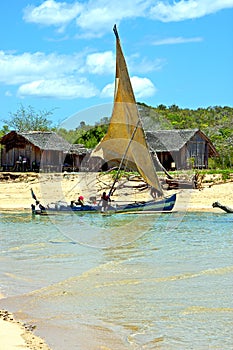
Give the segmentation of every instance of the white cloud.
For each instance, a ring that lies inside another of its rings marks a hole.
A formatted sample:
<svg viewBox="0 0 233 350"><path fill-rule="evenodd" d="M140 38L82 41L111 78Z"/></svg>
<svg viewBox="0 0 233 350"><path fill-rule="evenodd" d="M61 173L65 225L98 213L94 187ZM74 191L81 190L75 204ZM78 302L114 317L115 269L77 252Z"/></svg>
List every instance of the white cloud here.
<svg viewBox="0 0 233 350"><path fill-rule="evenodd" d="M61 98L76 98L78 97L87 98L99 95L99 91L94 86L87 78L91 75L102 75L109 74L113 75L115 70L115 61L114 54L110 51L88 54L85 59L84 54L60 55L53 53L47 55L41 52L17 54L8 54L0 50L0 82L6 85L16 85L18 88L18 96L35 96ZM132 77L132 83L135 90L135 93L138 98L147 97L154 94L155 88L149 79L143 78ZM101 97L113 96L113 86L109 85L102 90ZM134 65L138 71L145 71L146 62L142 61L142 65L132 62L132 69ZM150 64L150 68L154 67ZM147 73L149 68L147 67Z"/></svg>
<svg viewBox="0 0 233 350"><path fill-rule="evenodd" d="M203 38L199 37L188 38L178 37L169 37L171 38L160 39L162 40L157 40L153 42L151 43L156 46L161 45L180 44L194 42L199 42L203 41Z"/></svg>
<svg viewBox="0 0 233 350"><path fill-rule="evenodd" d="M47 55L41 52L32 53L14 54L7 54L3 51L0 51L0 69L1 73L0 78L0 82L7 84L7 85L23 83L35 80L41 79L41 77L54 78L58 76L62 76L68 74L70 74L82 68L82 59L81 55L63 55L51 54Z"/></svg>
<svg viewBox="0 0 233 350"><path fill-rule="evenodd" d="M72 3L60 2L53 0L47 0L38 6L27 6L24 11L24 20L28 22L50 26L48 25L54 25L58 27L63 31L64 27L70 22L75 21L77 25L81 30L83 32L78 36L87 37L96 37L101 36L111 29L114 23L118 23L125 18L145 17L143 16L147 9L147 5L151 0L146 1L144 0L125 0L124 2L120 2L117 0L103 0L75 1Z"/></svg>
<svg viewBox="0 0 233 350"><path fill-rule="evenodd" d="M114 88L115 84L114 83L110 83L108 84L103 88L101 92L101 96L102 98L106 98L113 97L114 93Z"/></svg>
<svg viewBox="0 0 233 350"><path fill-rule="evenodd" d="M107 51L100 53L95 53L87 55L85 65L82 72L88 72L91 74L96 74L100 75L109 74L113 75L115 71L116 62L115 61L115 54L111 51ZM146 58L141 58L139 54L136 54L125 58L128 63L127 65L130 67L130 71L134 71L138 73L143 74L148 73L154 71L158 71L165 65L165 61L161 59L150 60Z"/></svg>
<svg viewBox="0 0 233 350"><path fill-rule="evenodd" d="M53 0L47 0L40 5L36 7L31 5L27 6L24 10L24 17L23 17L26 22L30 22L39 24L48 25L63 26L67 24L76 18L81 12L83 8L83 5L77 2L71 4L64 2L57 2Z"/></svg>
<svg viewBox="0 0 233 350"><path fill-rule="evenodd" d="M139 73L144 75L145 74L150 72L159 71L163 68L166 63L166 60L161 58L153 59L152 60L145 57L141 58L139 54L135 54L127 58L128 65L130 68L130 70L134 71L139 74Z"/></svg>
<svg viewBox="0 0 233 350"><path fill-rule="evenodd" d="M133 0L126 0L122 1L116 0L108 1L110 0L90 0L86 5L81 14L77 17L76 22L77 26L81 28L84 34L82 35L91 37L94 36L101 36L111 29L114 23L118 24L124 19L140 17L145 17L145 14L148 9L148 4L150 4L151 0Z"/></svg>
<svg viewBox="0 0 233 350"><path fill-rule="evenodd" d="M156 92L157 90L151 80L147 78L142 78L135 76L131 78L131 80L135 95L137 99L142 98L147 98L153 96Z"/></svg>
<svg viewBox="0 0 233 350"><path fill-rule="evenodd" d="M151 0L133 0L124 0L122 3L117 0L91 0L83 2L74 1L73 3L64 2L60 2L53 0L47 0L38 6L29 5L24 10L24 20L27 22L45 25L48 26L53 25L59 27L62 32L66 25L75 20L77 26L81 29L79 36L86 37L99 37L105 34L106 30L110 31L114 23L118 23L122 20L128 18L144 17L146 12L148 11L148 5L150 5Z"/></svg>
<svg viewBox="0 0 233 350"><path fill-rule="evenodd" d="M75 1L72 3L65 2L60 2L53 0L47 0L38 6L29 6L24 9L24 21L46 25L54 25L59 27L62 31L66 25L72 21L75 21L77 26L82 30L77 35L89 37L101 36L111 29L114 22L118 24L124 19L137 18L148 18L165 22L177 21L181 21L189 19L198 18L224 9L233 7L233 0L186 0L174 1L170 3L167 1L141 0L125 0L121 2L118 0L92 0L79 2Z"/></svg>
<svg viewBox="0 0 233 350"><path fill-rule="evenodd" d="M159 20L165 22L177 21L181 21L189 19L199 18L216 12L223 9L233 7L233 0L183 0L174 2L171 5L167 2L161 1L157 2L156 5L151 7L149 16L154 19Z"/></svg>
<svg viewBox="0 0 233 350"><path fill-rule="evenodd" d="M147 78L143 78L135 76L134 75L131 79L132 86L135 94L135 98L137 99L142 98L147 98L153 96L157 91L156 87L154 85L151 81L151 80ZM114 93L114 83L110 84L108 84L102 89L101 93L101 97L112 97Z"/></svg>
<svg viewBox="0 0 233 350"><path fill-rule="evenodd" d="M88 98L99 94L98 90L89 82L87 78L83 76L82 72L85 61L82 54L66 55L49 54L49 55L39 52L33 54L29 53L18 54L8 54L0 50L0 69L1 73L0 78L0 82L6 85L14 85L18 86L18 95L22 97L27 95L34 96L42 96L62 98L75 98L79 97ZM90 73L92 66L87 66L85 71Z"/></svg>
<svg viewBox="0 0 233 350"><path fill-rule="evenodd" d="M105 51L107 52L89 54L86 59L86 70L93 74L100 74L113 73L115 69L115 58L112 51Z"/></svg>
<svg viewBox="0 0 233 350"><path fill-rule="evenodd" d="M21 97L28 96L41 97L60 98L64 99L85 98L89 98L97 95L98 91L92 84L85 79L81 79L78 81L72 78L62 78L64 79L48 80L40 80L25 84L21 85L18 90L18 95Z"/></svg>

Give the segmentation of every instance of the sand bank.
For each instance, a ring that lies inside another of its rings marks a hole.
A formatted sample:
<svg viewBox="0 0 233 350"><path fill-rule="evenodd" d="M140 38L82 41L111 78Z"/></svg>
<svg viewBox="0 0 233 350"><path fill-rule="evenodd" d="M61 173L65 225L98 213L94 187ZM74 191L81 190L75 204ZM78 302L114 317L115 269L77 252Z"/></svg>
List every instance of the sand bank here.
<svg viewBox="0 0 233 350"><path fill-rule="evenodd" d="M0 178L0 211L11 210L30 210L31 205L34 201L31 195L31 187L38 198L44 205L52 202L59 201L65 201L69 203L72 200L77 199L81 193L84 197L86 202L92 197L100 198L102 191L110 188L112 181L109 175L103 175L92 173L62 174L58 174L12 173L13 174L5 174L5 178ZM209 179L206 183L204 181L201 189L180 189L169 191L165 191L165 195L170 195L175 192L177 193L177 199L176 210L189 211L211 211L220 212L221 210L216 208L212 208L212 203L216 201L228 206L233 207L233 182L229 181L225 183L219 181L215 183ZM147 200L151 198L149 189L140 190L136 187L142 184L136 179L129 181L125 180L123 186L116 191L112 197L113 200Z"/></svg>
<svg viewBox="0 0 233 350"><path fill-rule="evenodd" d="M110 188L112 181L109 175L100 175L99 173L53 174L18 173L5 173L4 177L0 177L0 211L11 210L30 210L31 204L35 202L32 198L30 189L32 188L38 199L45 205L49 203L61 200L70 203L71 200L76 200L81 193L84 197L86 202L92 197L100 198L102 191ZM203 184L201 189L180 189L169 191L165 191L165 195L170 195L175 191L177 194L177 203L175 209L185 211L208 211L221 212L221 210L216 208L212 208L213 202L218 201L222 204L233 207L233 180L224 183L221 181L213 181L209 178ZM140 181L136 179L129 181L125 180L123 186L116 191L112 197L113 200L146 200L151 199L150 193L148 189L140 190L134 187L140 186Z"/></svg>

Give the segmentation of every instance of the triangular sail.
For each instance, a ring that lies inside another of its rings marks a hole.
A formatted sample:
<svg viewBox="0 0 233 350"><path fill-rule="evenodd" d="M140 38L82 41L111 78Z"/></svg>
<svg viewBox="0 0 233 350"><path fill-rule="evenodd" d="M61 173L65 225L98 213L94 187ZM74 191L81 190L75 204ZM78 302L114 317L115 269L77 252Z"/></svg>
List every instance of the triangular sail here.
<svg viewBox="0 0 233 350"><path fill-rule="evenodd" d="M127 67L121 47L120 41L115 25L114 27L114 32L116 36L116 76L115 85L114 104L111 118L107 133L92 153L92 156L102 156L105 162L120 163L123 157L124 157L123 163L129 165L138 171L147 183L162 193L162 189L157 176L152 158L149 151L140 119L138 110Z"/></svg>

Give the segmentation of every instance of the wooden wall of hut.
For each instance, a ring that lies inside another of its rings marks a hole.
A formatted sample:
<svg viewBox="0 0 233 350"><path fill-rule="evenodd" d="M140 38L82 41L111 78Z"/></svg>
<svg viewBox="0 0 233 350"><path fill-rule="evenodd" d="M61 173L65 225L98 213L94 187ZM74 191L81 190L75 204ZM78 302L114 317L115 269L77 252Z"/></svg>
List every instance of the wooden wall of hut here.
<svg viewBox="0 0 233 350"><path fill-rule="evenodd" d="M29 143L19 144L20 147L15 147L15 144L12 148L8 147L2 146L1 153L1 165L4 171L5 170L14 170L12 171L20 170L31 170L35 169L35 164L37 167L40 165L41 153L40 149L34 146ZM24 169L20 166L20 161L21 163L24 159Z"/></svg>
<svg viewBox="0 0 233 350"><path fill-rule="evenodd" d="M65 158L65 154L61 151L48 150L44 150L41 154L40 167L41 171L46 172L62 172L64 162Z"/></svg>

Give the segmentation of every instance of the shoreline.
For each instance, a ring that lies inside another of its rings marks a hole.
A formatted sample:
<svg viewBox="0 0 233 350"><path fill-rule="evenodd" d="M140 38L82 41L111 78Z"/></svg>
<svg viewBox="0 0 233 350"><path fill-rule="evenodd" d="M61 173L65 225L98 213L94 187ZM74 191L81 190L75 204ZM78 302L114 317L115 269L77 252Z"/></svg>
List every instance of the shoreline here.
<svg viewBox="0 0 233 350"><path fill-rule="evenodd" d="M4 309L0 309L0 340L1 338L0 346L0 350L25 350L26 348L32 350L52 350L45 342L42 338L34 334L35 326L30 324L26 324L16 319L12 313ZM6 298L0 291L0 300Z"/></svg>
<svg viewBox="0 0 233 350"><path fill-rule="evenodd" d="M31 195L31 188L44 206L50 203L62 200L68 203L72 200L76 200L79 195L83 195L86 203L93 196L99 199L103 191L111 187L112 179L111 175L106 174L101 176L99 173L45 173L41 174L35 173L6 173L4 179L0 177L0 212L4 213L7 212L31 212L31 204L35 202ZM174 211L188 212L192 211L223 212L220 208L212 208L212 204L217 201L226 206L233 207L233 178L225 182L208 177L202 184L201 189L189 189L165 190L163 195L169 196L177 192L177 202L174 208ZM152 200L149 189L141 190L136 189L137 185L142 184L140 179L134 180L124 180L124 186L121 186L112 197L113 200L136 201L141 201Z"/></svg>
<svg viewBox="0 0 233 350"><path fill-rule="evenodd" d="M15 320L14 315L6 310L0 310L0 337L1 341L0 346L0 350L14 350L18 349L24 350L22 349L39 350L52 350L47 345L43 339L37 336L33 332L36 326L30 325L26 325L19 321ZM0 299L4 296L0 295Z"/></svg>
<svg viewBox="0 0 233 350"><path fill-rule="evenodd" d="M213 208L212 206L210 207L206 207L196 208L188 207L183 209L181 208L176 209L175 207L172 211L170 211L166 212L166 210L164 213L173 213L182 212L180 213L189 212L206 212L219 213L223 213L223 210L221 210L218 208ZM27 208L0 208L0 214L4 214L8 213L15 214L31 214L31 209ZM154 211L156 212L140 211L142 212L135 212L137 214L153 214L162 213L164 212L157 211L159 212ZM100 213L96 212L98 213L93 212L92 214L95 215ZM128 212L129 214L133 214L134 212ZM117 213L120 214L124 214L124 211L123 213L119 212ZM77 215L79 214L77 213L76 213Z"/></svg>

